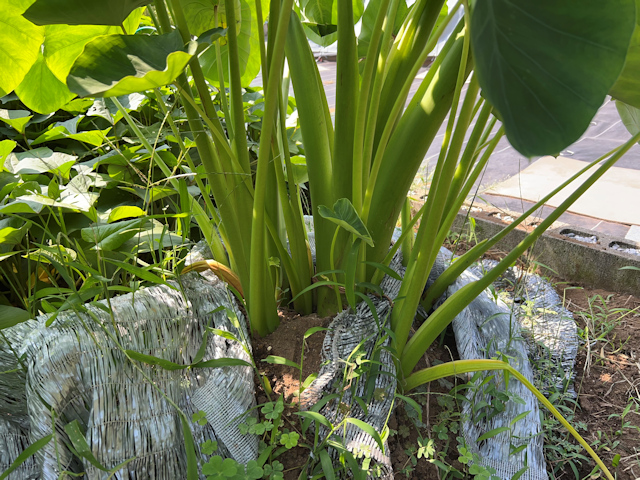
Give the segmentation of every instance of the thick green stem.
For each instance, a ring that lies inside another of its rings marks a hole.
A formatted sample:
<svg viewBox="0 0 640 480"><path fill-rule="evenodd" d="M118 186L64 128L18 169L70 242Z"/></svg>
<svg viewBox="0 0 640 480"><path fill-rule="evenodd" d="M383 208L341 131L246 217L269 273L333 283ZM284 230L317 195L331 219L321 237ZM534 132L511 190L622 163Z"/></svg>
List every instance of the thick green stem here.
<svg viewBox="0 0 640 480"><path fill-rule="evenodd" d="M232 139L234 135L233 130L233 126L227 100L227 96L224 73L222 62L222 58L220 45L221 39L215 41L214 47L216 59L216 64L218 75L218 85L222 108L226 122L229 138ZM217 29L219 25L218 13L219 9L219 3L214 6L214 25Z"/></svg>
<svg viewBox="0 0 640 480"><path fill-rule="evenodd" d="M256 182L253 209L253 219L251 234L251 294L249 298L248 307L253 327L262 336L274 330L279 322L274 299L269 293L267 279L267 262L265 256L265 207L264 203L266 191L269 159L273 134L279 102L279 92L280 84L277 77L281 74L284 57L284 48L293 0L284 0L280 17L277 23L276 39L274 43L274 50L265 100L265 111L263 119L256 175ZM272 298L273 302L267 300Z"/></svg>
<svg viewBox="0 0 640 480"><path fill-rule="evenodd" d="M461 62L463 38L456 38L443 50L444 58L434 65L401 119L382 155L377 178L371 177L369 186L375 185L371 192L370 208L366 223L375 245L367 250L367 260L378 262L385 257L402 204L418 169L440 126L450 108L455 89L457 75ZM373 274L372 270L368 270L368 277ZM467 64L467 72L472 67Z"/></svg>
<svg viewBox="0 0 640 480"><path fill-rule="evenodd" d="M382 0L379 11L374 24L366 58L360 85L360 89L354 134L353 168L352 177L352 203L358 212L362 213L362 203L364 199L364 189L368 180L369 175L367 170L364 166L364 151L365 131L371 86L373 82L375 73L376 60L378 56L379 46L383 31L383 24L386 18L386 14L389 7L390 0Z"/></svg>
<svg viewBox="0 0 640 480"><path fill-rule="evenodd" d="M228 27L227 34L229 66L229 82L230 86L231 114L234 134L232 145L235 154L244 172L248 174L251 173L247 141L245 130L244 112L242 96L242 89L238 51L239 51L236 27L237 22L236 17L234 0L225 0L225 9Z"/></svg>
<svg viewBox="0 0 640 480"><path fill-rule="evenodd" d="M353 6L351 1L338 1L338 45L336 87L335 122L336 131L341 132L334 140L334 148L332 162L332 167L334 174L334 190L336 198L346 198L352 200L352 169L354 142L355 119L357 110L359 77L357 59L357 49L353 21ZM356 211L360 210L360 199L354 200Z"/></svg>
<svg viewBox="0 0 640 480"><path fill-rule="evenodd" d="M406 267L409 261L414 244L414 236L406 231L412 231L411 222L411 200L407 197L403 205L401 213L401 224L403 233L407 233L401 244L403 259L402 264Z"/></svg>
<svg viewBox="0 0 640 480"><path fill-rule="evenodd" d="M330 245L336 226L318 214L317 208L319 205L332 206L335 202L333 191L333 178L331 150L333 131L327 115L328 108L316 64L309 46L300 20L294 13L289 24L289 30L286 41L286 52L294 89L296 93L296 100L306 156L310 187L316 237L317 271L330 270ZM329 288L321 288L318 294L320 308L332 295Z"/></svg>
<svg viewBox="0 0 640 480"><path fill-rule="evenodd" d="M410 262L412 268L407 271L399 293L401 300L397 302L392 313L391 327L396 334L395 345L398 351L402 351L406 343L421 296L425 284L435 260L434 243L435 237L433 233L438 231L446 202L451 181L454 173L458 155L464 135L456 136L457 142L451 145L451 155L447 155L445 161L442 151L434 176L434 180L429 193L425 215L419 229L417 242L411 257ZM469 51L469 31L465 28L464 42L457 77L452 109L449 122L443 143L443 149L448 148L448 137L450 136L458 100L467 74L467 58ZM478 87L477 82L472 82L468 91L468 97L475 97ZM464 117L469 115L464 107L460 121L463 127L468 120ZM473 102L465 102L465 106L472 112Z"/></svg>

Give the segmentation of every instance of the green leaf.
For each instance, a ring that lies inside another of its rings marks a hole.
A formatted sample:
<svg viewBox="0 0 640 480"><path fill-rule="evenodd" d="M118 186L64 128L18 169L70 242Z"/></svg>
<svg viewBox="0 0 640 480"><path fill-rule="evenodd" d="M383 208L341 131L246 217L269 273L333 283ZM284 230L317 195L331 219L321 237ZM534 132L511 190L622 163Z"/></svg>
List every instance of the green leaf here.
<svg viewBox="0 0 640 480"><path fill-rule="evenodd" d="M192 364L192 368L218 368L234 366L238 366L251 367L252 365L246 361L240 359L234 358L220 358L216 359L208 360Z"/></svg>
<svg viewBox="0 0 640 480"><path fill-rule="evenodd" d="M323 217L336 224L353 234L364 241L369 245L373 247L373 241L366 227L358 215L350 201L345 198L341 198L334 203L333 211L323 205L318 206L319 214Z"/></svg>
<svg viewBox="0 0 640 480"><path fill-rule="evenodd" d="M80 305L102 293L103 293L103 288L98 286L94 287L84 288L77 292L73 292L58 309L55 313L48 318L45 324L48 328L55 320L59 313L70 309L75 306ZM63 266L54 260L52 259L51 263L55 266L56 270L63 276L69 278ZM65 277L65 280L68 284L68 281Z"/></svg>
<svg viewBox="0 0 640 480"><path fill-rule="evenodd" d="M0 98L13 91L22 81L33 65L37 60L44 37L44 28L35 25L24 18L22 14L29 4L30 0L0 0L0 12L2 12L2 19L0 23L0 63Z"/></svg>
<svg viewBox="0 0 640 480"><path fill-rule="evenodd" d="M301 369L300 365L295 362L280 356L269 355L269 356L261 361L271 364L286 365L295 368L299 370Z"/></svg>
<svg viewBox="0 0 640 480"><path fill-rule="evenodd" d="M518 415L511 420L510 425L511 426L523 419L531 412L529 410Z"/></svg>
<svg viewBox="0 0 640 480"><path fill-rule="evenodd" d="M328 429L333 430L333 426L327 418L321 414L313 411L302 411L298 412L294 412L295 414L305 418L309 419L327 427Z"/></svg>
<svg viewBox="0 0 640 480"><path fill-rule="evenodd" d="M49 172L68 178L72 166L76 161L77 157L59 152L55 152L45 147L38 148L19 153L10 153L4 163L5 168L10 172L16 174L37 174Z"/></svg>
<svg viewBox="0 0 640 480"><path fill-rule="evenodd" d="M75 451L79 456L86 460L92 465L102 471L110 471L105 467L96 459L91 450L81 429L78 421L76 419L63 427Z"/></svg>
<svg viewBox="0 0 640 480"><path fill-rule="evenodd" d="M336 478L335 472L333 467L333 463L326 449L322 449L319 453L321 463L323 472L327 480L335 480Z"/></svg>
<svg viewBox="0 0 640 480"><path fill-rule="evenodd" d="M146 215L146 212L140 208L136 206L118 206L113 209L109 214L108 223L112 223L126 218L137 218Z"/></svg>
<svg viewBox="0 0 640 480"><path fill-rule="evenodd" d="M75 250L65 247L66 246L55 244L57 245L43 245L37 249L29 252L23 256L23 257L39 263L51 263L52 260L62 264L69 264L77 259L77 254Z"/></svg>
<svg viewBox="0 0 640 480"><path fill-rule="evenodd" d="M629 132L632 136L640 133L640 109L622 102L618 100L616 103L616 107L623 123Z"/></svg>
<svg viewBox="0 0 640 480"><path fill-rule="evenodd" d="M180 0L183 11L189 30L191 34L199 37L215 28L214 17L216 10L218 11L218 28L225 28L227 24L226 17L226 9L225 2L213 2L209 0ZM235 2L236 6L235 10L236 18L240 19L242 14L241 7L239 2ZM238 24L237 28L240 28L241 22L238 20Z"/></svg>
<svg viewBox="0 0 640 480"><path fill-rule="evenodd" d="M166 285L174 289L177 289L171 285L167 284L163 279L152 273L149 270L117 260L105 258L105 262L106 261L115 265L143 280L145 280L155 284Z"/></svg>
<svg viewBox="0 0 640 480"><path fill-rule="evenodd" d="M640 0L636 0L636 24L627 53L624 67L616 82L610 90L609 94L616 99L640 109Z"/></svg>
<svg viewBox="0 0 640 480"><path fill-rule="evenodd" d="M36 0L24 13L25 18L37 25L64 24L71 25L107 25L120 26L134 9L152 2L149 0L110 0L106 2L102 0Z"/></svg>
<svg viewBox="0 0 640 480"><path fill-rule="evenodd" d="M199 480L199 472L196 448L191 429L185 417L181 414L180 416L183 433L184 441L187 457L187 480Z"/></svg>
<svg viewBox="0 0 640 480"><path fill-rule="evenodd" d="M123 243L137 234L145 220L128 220L130 221L119 222L107 225L98 225L82 229L80 234L84 240L94 245L94 249L103 249L108 251L115 250L123 244Z"/></svg>
<svg viewBox="0 0 640 480"><path fill-rule="evenodd" d="M251 459L246 466L246 477L250 480L258 480L262 478L264 474L263 468L259 466L257 461Z"/></svg>
<svg viewBox="0 0 640 480"><path fill-rule="evenodd" d="M182 370L188 368L219 368L231 366L251 366L249 363L243 360L234 358L221 358L185 365L176 363L157 357L150 355L142 354L138 352L130 350L125 350L127 354L131 359L147 364L157 366L169 371Z"/></svg>
<svg viewBox="0 0 640 480"><path fill-rule="evenodd" d="M328 328L319 326L317 326L309 329L305 332L304 336L304 340L316 333L320 331L328 331Z"/></svg>
<svg viewBox="0 0 640 480"><path fill-rule="evenodd" d="M45 61L44 56L40 54L20 85L14 90L20 99L28 108L39 113L49 113L54 112L74 98L75 94L70 91L65 83L56 78L47 65Z"/></svg>
<svg viewBox="0 0 640 480"><path fill-rule="evenodd" d="M108 128L104 130L94 130L71 133L62 125L59 125L41 134L31 145L36 145L47 142L60 139L73 139L90 145L94 147L98 147L105 143L107 134L112 128Z"/></svg>
<svg viewBox="0 0 640 480"><path fill-rule="evenodd" d="M358 53L359 57L363 57L367 55L370 40L371 38L377 15L380 9L381 0L370 0L367 4L363 14L360 33L358 36ZM405 0L401 0L398 5L398 9L396 14L396 18L394 31L394 35L397 34L409 11ZM447 6L446 1L443 9L446 17Z"/></svg>
<svg viewBox="0 0 640 480"><path fill-rule="evenodd" d="M177 190L170 187L153 187L149 188L133 187L121 187L121 189L129 192L133 193L146 202L151 203L166 197L178 194Z"/></svg>
<svg viewBox="0 0 640 480"><path fill-rule="evenodd" d="M185 365L179 364L157 357L150 355L142 354L138 352L130 350L125 350L126 353L131 359L150 365L158 366L166 370L171 371L186 369L190 365Z"/></svg>
<svg viewBox="0 0 640 480"><path fill-rule="evenodd" d="M372 437L378 446L382 450L383 454L385 450L384 445L379 433L369 424L361 420L354 418L350 417L346 419L347 423L351 423L352 424L359 428Z"/></svg>
<svg viewBox="0 0 640 480"><path fill-rule="evenodd" d="M422 408L416 401L409 397L396 393L395 396L401 399L412 407L417 414L418 415L418 419L421 423L422 421Z"/></svg>
<svg viewBox="0 0 640 480"><path fill-rule="evenodd" d="M21 110L10 110L0 109L0 121L1 121L9 125L20 133L20 134L24 134L26 124L31 120L32 116L29 111ZM9 141L8 139L3 141Z"/></svg>
<svg viewBox="0 0 640 480"><path fill-rule="evenodd" d="M169 84L183 71L195 52L196 42L190 42L185 50L178 30L168 34L156 36L132 35L108 35L97 38L87 43L83 52L77 59L67 78L67 84L72 92L82 96L118 96L151 89Z"/></svg>
<svg viewBox="0 0 640 480"><path fill-rule="evenodd" d="M334 43L337 39L338 13L338 1L334 0L303 0L301 3L301 9L303 14L304 20L303 28L310 40L317 44L325 47ZM357 23L363 14L364 10L364 2L361 0L352 0L354 23ZM379 9L374 7L376 14Z"/></svg>
<svg viewBox="0 0 640 480"><path fill-rule="evenodd" d="M53 437L53 435L49 435L38 440L33 443L18 455L9 468L0 474L0 480L3 480L9 477L10 474L22 465L25 461L36 453L49 443Z"/></svg>
<svg viewBox="0 0 640 480"><path fill-rule="evenodd" d="M4 163L5 158L14 150L17 145L16 141L10 140L2 140L0 143L0 162ZM0 110L0 117L2 114L2 110ZM2 170L0 167L0 171Z"/></svg>
<svg viewBox="0 0 640 480"><path fill-rule="evenodd" d="M306 163L306 158L303 156L294 156L290 158L292 170L293 172L294 182L298 185L306 183L309 181L308 171Z"/></svg>
<svg viewBox="0 0 640 480"><path fill-rule="evenodd" d="M154 220L151 225L135 233L133 237L128 240L122 246L123 249L137 254L144 253L164 248L168 248L178 246L183 244L183 240L181 236L168 231L167 225Z"/></svg>
<svg viewBox="0 0 640 480"><path fill-rule="evenodd" d="M197 40L198 44L209 45L218 40L226 36L227 28L217 27L216 28L212 28L200 34L199 35Z"/></svg>
<svg viewBox="0 0 640 480"><path fill-rule="evenodd" d="M613 468L617 468L619 464L621 457L621 455L620 454L616 454L613 458L611 463Z"/></svg>
<svg viewBox="0 0 640 480"><path fill-rule="evenodd" d="M260 39L264 36L261 28L259 32L256 20L255 1L239 0L240 9L236 16L239 26L237 39L238 43L238 52L242 87L247 87L256 77L260 70ZM219 84L218 69L216 59L216 52L215 48L209 48L199 56L204 74L208 81L216 85ZM225 85L229 85L228 72L228 45L221 42L220 49L220 55L223 68ZM224 9L221 9L220 26L226 27L226 17L222 14ZM266 19L266 12L263 8L263 15ZM209 8L213 8L214 3L210 3ZM214 24L210 24L207 29L212 28Z"/></svg>
<svg viewBox="0 0 640 480"><path fill-rule="evenodd" d="M579 138L586 129L622 70L636 18L634 0L620 0L612 4L598 0L585 0L578 4L553 0L485 0L476 2L472 13L471 36L476 71L484 95L498 111L510 143L525 156L555 154Z"/></svg>
<svg viewBox="0 0 640 480"><path fill-rule="evenodd" d="M0 305L0 330L11 327L18 324L28 320L32 317L29 312L20 308L15 307L6 305Z"/></svg>
<svg viewBox="0 0 640 480"><path fill-rule="evenodd" d="M337 25L338 21L338 0L301 0L300 4L301 10L304 15L306 22L322 25ZM353 0L353 7L354 23L358 22L364 11L364 4L363 0Z"/></svg>
<svg viewBox="0 0 640 480"><path fill-rule="evenodd" d="M11 245L11 246L19 244L29 229L29 224L20 218L15 217L11 218L5 218L0 220L0 245Z"/></svg>
<svg viewBox="0 0 640 480"><path fill-rule="evenodd" d="M509 431L511 429L508 427L500 427L493 429L480 436L477 440L479 442L487 439L492 438L500 434L501 433Z"/></svg>

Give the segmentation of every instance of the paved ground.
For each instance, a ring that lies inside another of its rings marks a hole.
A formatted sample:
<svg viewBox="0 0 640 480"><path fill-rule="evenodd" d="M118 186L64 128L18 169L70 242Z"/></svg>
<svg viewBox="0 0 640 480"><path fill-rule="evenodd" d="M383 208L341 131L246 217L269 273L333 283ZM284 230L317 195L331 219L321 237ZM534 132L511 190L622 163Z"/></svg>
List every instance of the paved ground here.
<svg viewBox="0 0 640 480"><path fill-rule="evenodd" d="M575 143L559 153L563 156L586 162L591 162L627 140L629 135L619 117L614 102L608 99L601 108L582 137ZM513 149L504 137L492 156L482 179L479 183L479 192L506 179L515 175L538 159L528 160ZM640 227L617 223L602 219L566 213L560 217L560 221L598 232L623 237L640 242ZM318 64L330 108L334 111L335 97L336 63L324 60ZM481 194L482 200L499 208L505 208L517 212L521 212L531 207L533 203L517 198ZM435 166L443 134L443 128L434 141L432 148L428 151L417 180L428 178L429 172ZM615 165L619 167L640 170L640 145L636 145ZM553 209L546 206L537 216L546 217ZM412 92L416 91L421 77L424 77L424 69L412 88ZM637 205L629 205L628 208L637 208ZM640 185L638 198L640 202Z"/></svg>

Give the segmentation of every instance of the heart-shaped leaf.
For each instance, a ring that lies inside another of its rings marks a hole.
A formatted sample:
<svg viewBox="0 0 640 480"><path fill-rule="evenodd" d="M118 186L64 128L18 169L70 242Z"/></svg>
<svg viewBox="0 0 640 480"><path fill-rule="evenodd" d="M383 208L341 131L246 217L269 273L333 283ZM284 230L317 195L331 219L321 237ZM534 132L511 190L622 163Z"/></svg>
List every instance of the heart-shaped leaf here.
<svg viewBox="0 0 640 480"><path fill-rule="evenodd" d="M341 198L334 203L333 211L325 206L321 205L318 208L319 214L323 217L340 226L364 241L369 245L373 247L374 243L366 227L358 215L355 209L349 200L345 198Z"/></svg>
<svg viewBox="0 0 640 480"><path fill-rule="evenodd" d="M94 245L94 249L114 250L121 246L124 242L133 237L139 232L145 219L136 219L105 225L98 225L87 228L81 229L81 235L84 240Z"/></svg>
<svg viewBox="0 0 640 480"><path fill-rule="evenodd" d="M636 23L635 28L627 54L624 68L618 79L609 92L611 96L625 103L640 109L640 0L636 0Z"/></svg>
<svg viewBox="0 0 640 480"><path fill-rule="evenodd" d="M33 116L29 111L23 110L12 110L0 109L0 121L1 121L9 125L20 133L24 135L26 124L30 121Z"/></svg>
<svg viewBox="0 0 640 480"><path fill-rule="evenodd" d="M44 37L44 28L35 25L24 18L22 14L29 4L29 0L0 0L0 12L2 12L2 20L0 30L0 72L0 97L5 96L16 88L22 81L37 59Z"/></svg>
<svg viewBox="0 0 640 480"><path fill-rule="evenodd" d="M623 123L631 135L637 135L640 131L640 109L630 105L624 103L620 101L616 101L616 107Z"/></svg>
<svg viewBox="0 0 640 480"><path fill-rule="evenodd" d="M23 152L9 154L4 165L9 172L16 174L36 174L50 172L60 175L65 178L68 178L71 167L75 162L78 157L59 152L54 152L48 148L44 147Z"/></svg>
<svg viewBox="0 0 640 480"><path fill-rule="evenodd" d="M59 80L50 70L45 61L44 56L40 54L36 62L29 71L22 82L15 90L20 99L28 108L39 113L49 113L54 112L74 98L75 96L64 83Z"/></svg>
<svg viewBox="0 0 640 480"><path fill-rule="evenodd" d="M151 89L168 84L174 80L183 70L191 59L197 46L196 42L190 42L187 49L184 49L182 39L177 30L169 34L156 36L132 35L108 35L97 38L87 43L83 52L76 61L67 79L67 84L72 92L82 96L94 96L103 97L118 96Z"/></svg>
<svg viewBox="0 0 640 480"><path fill-rule="evenodd" d="M16 141L10 140L3 140L1 141L0 142L0 162L3 162L6 157L12 152L17 145ZM3 111L1 110L0 110L1 113ZM1 181L0 184L2 183Z"/></svg>
<svg viewBox="0 0 640 480"><path fill-rule="evenodd" d="M510 142L519 152L528 157L556 153L579 138L586 129L622 70L636 19L634 0L617 0L613 2L598 0L584 0L578 3L553 0L483 0L477 2L472 12L471 37L477 75L484 94L500 115Z"/></svg>
<svg viewBox="0 0 640 480"><path fill-rule="evenodd" d="M110 34L122 33L120 28L96 25L47 25L45 28L44 55L48 66L53 74L62 82L66 82L67 77L76 59L79 57L87 43L99 36Z"/></svg>
<svg viewBox="0 0 640 480"><path fill-rule="evenodd" d="M240 10L236 9L236 18L239 22L237 42L242 86L247 86L255 79L260 70L260 39L263 35L263 31L258 31L256 19L255 2L246 0L239 0ZM200 61L206 79L215 84L219 82L215 48L209 48L200 55ZM221 42L220 51L225 83L229 84L228 73L228 47L226 42ZM227 27L225 18L221 16L221 27ZM263 15L265 19L267 11L263 8ZM213 28L212 24L207 28Z"/></svg>
<svg viewBox="0 0 640 480"><path fill-rule="evenodd" d="M0 305L0 330L11 327L19 323L29 320L31 316L29 312L20 308L4 305Z"/></svg>
<svg viewBox="0 0 640 480"><path fill-rule="evenodd" d="M135 9L144 5L151 3L151 0L110 0L106 2L102 0L36 0L24 13L25 18L37 25L63 24L72 25L107 25L120 26Z"/></svg>
<svg viewBox="0 0 640 480"><path fill-rule="evenodd" d="M290 158L293 175L294 181L297 185L303 184L309 181L307 165L306 164L306 158L303 156L294 156Z"/></svg>

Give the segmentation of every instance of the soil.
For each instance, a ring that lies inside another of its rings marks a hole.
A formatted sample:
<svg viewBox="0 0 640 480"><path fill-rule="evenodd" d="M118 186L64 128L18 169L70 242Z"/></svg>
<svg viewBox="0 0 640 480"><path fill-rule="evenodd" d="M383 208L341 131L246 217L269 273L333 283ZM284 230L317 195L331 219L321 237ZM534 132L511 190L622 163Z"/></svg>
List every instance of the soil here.
<svg viewBox="0 0 640 480"><path fill-rule="evenodd" d="M559 288L559 293L565 296L567 308L573 312L579 328L584 330L590 317L582 312L591 313L601 325L612 325L612 330L606 335L607 341L598 341L594 346L583 345L578 354L576 364L576 390L579 394L575 420L586 425L586 431L580 432L601 457L607 466L611 466L615 456L620 455L619 465L614 469L618 479L640 480L640 407L640 353L640 298L598 290L566 288ZM621 431L622 421L620 417L630 403L632 407L623 420L629 425ZM581 472L585 478L591 469L584 468ZM613 442L620 442L613 448Z"/></svg>
<svg viewBox="0 0 640 480"><path fill-rule="evenodd" d="M618 480L640 480L640 408L634 406L640 405L640 298L597 290L585 289L558 283L558 293L565 299L567 308L573 312L579 328L584 330L590 317L582 312L593 312L597 328L611 328L604 341L580 348L576 364L575 388L578 393L578 403L568 404L575 413L572 423L578 426L581 434L594 448ZM416 415L406 411L401 403L390 419L389 447L396 479L440 479L445 475L432 463L418 457L416 450L420 438L434 439L436 452L443 452L439 459L456 470L465 471L458 461L455 400L448 395L454 384L446 380L430 384L422 394L412 397L422 405L423 424L416 425ZM256 378L259 405L282 394L287 405L284 416L287 429L299 431L293 414L297 409L297 394L301 379L319 371L324 332L318 332L303 341L304 333L314 326L327 327L332 319L313 315L302 317L292 311L283 311L280 328L268 337L254 341L254 354L262 374L268 379L273 394L268 396L261 382ZM418 368L458 358L453 335L447 332L427 353ZM281 455L277 460L284 464L285 480L298 478L301 468L309 458L309 450L297 447ZM576 471L567 463L549 465L556 470L549 478L601 478L589 475L596 464L590 459L575 463ZM277 355L299 363L304 345L302 376L295 367L260 362L270 355ZM623 419L628 424L621 431L622 415L628 404L632 407ZM567 432L564 440L576 444ZM441 431L442 424L448 426L450 431ZM575 449L580 455L588 456L586 452ZM619 458L617 468L611 467ZM605 299L605 308L599 299Z"/></svg>

